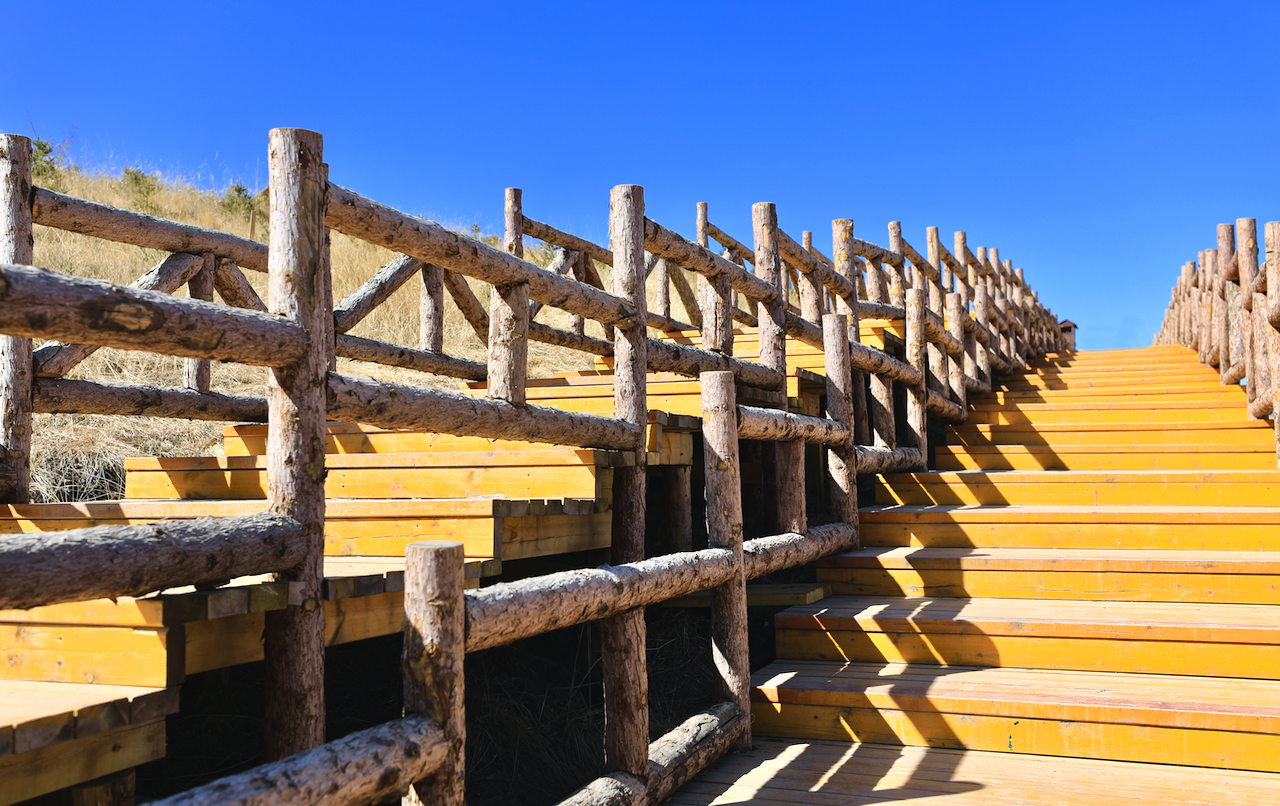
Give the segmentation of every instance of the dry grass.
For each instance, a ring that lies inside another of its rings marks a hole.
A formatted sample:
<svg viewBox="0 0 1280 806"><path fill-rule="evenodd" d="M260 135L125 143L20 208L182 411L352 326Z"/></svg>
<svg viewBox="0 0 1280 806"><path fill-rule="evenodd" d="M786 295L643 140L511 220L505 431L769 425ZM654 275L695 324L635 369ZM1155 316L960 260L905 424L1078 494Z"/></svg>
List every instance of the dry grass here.
<svg viewBox="0 0 1280 806"><path fill-rule="evenodd" d="M32 501L115 499L123 495L123 459L133 456L186 456L221 454L221 424L159 418L65 415L35 415L32 458ZM117 175L71 168L37 181L78 197L248 237L266 241L265 203L197 189L188 183L129 170ZM35 264L44 268L124 284L131 283L167 256L163 253L39 226L35 228ZM180 387L183 360L149 354L103 349L73 370L69 377ZM418 283L412 280L350 332L403 345L418 345ZM391 251L333 232L331 246L335 301L352 292L395 256ZM339 372L397 382L457 390L459 381L391 367L339 359ZM558 371L590 368L593 356L534 342L530 346L529 372L532 377L546 377ZM244 394L264 394L266 370L234 364L214 364L211 385L215 391ZM446 353L484 361L485 348L446 294ZM538 321L567 329L568 313L544 308ZM552 250L536 245L527 249L527 258L546 266ZM255 272L245 272L265 299L266 276ZM488 303L488 285L470 282L479 299ZM599 325L589 321L588 335L605 336ZM673 294L673 317L687 318ZM607 284L609 267L597 264ZM496 245L497 235L483 238Z"/></svg>

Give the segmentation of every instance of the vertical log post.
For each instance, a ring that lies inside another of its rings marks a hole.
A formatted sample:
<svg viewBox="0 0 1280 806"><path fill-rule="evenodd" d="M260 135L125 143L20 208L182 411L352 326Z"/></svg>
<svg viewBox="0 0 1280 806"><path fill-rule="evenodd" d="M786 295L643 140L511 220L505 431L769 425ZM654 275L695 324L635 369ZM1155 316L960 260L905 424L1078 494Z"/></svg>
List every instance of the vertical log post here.
<svg viewBox="0 0 1280 806"><path fill-rule="evenodd" d="M213 279L215 267L215 256L211 253L205 253L202 257L203 263L200 269L188 282L188 294L193 299L212 301L214 289ZM210 363L208 359L185 358L184 363L184 388L206 394L210 391Z"/></svg>
<svg viewBox="0 0 1280 806"><path fill-rule="evenodd" d="M333 298L330 232L329 227L323 227L320 260L320 270L317 278L318 286L319 305L326 313L321 317L318 335L323 345L325 366L328 371L336 371L336 330L333 316L334 302ZM327 189L329 178L329 166L325 162L321 167L321 175L323 186Z"/></svg>
<svg viewBox="0 0 1280 806"><path fill-rule="evenodd" d="M612 554L615 565L641 560L645 553L646 448L644 430L647 423L646 383L646 343L644 280L644 189L633 184L613 187L610 202L610 247L614 257L613 294L634 304L639 315L636 323L615 330L615 417L641 425L634 465L614 468L614 505L612 521ZM645 780L648 774L648 710L644 608L635 608L601 622L606 718L606 759L609 766Z"/></svg>
<svg viewBox="0 0 1280 806"><path fill-rule="evenodd" d="M906 351L907 362L923 374L927 374L927 357L924 334L927 291L922 288L912 288L906 292ZM908 425L916 447L921 451L926 469L929 458L927 424L927 385L923 379L919 386L909 388L907 404Z"/></svg>
<svg viewBox="0 0 1280 806"><path fill-rule="evenodd" d="M514 283L509 285L493 286L490 301L487 396L519 405L525 404L528 356L529 299L527 283ZM505 195L504 250L516 257L523 258L523 236L522 191L516 188L507 188Z"/></svg>
<svg viewBox="0 0 1280 806"><path fill-rule="evenodd" d="M666 468L667 492L667 501L669 517L669 527L671 532L668 545L671 552L691 551L693 547L692 488L692 467L688 465L671 465Z"/></svg>
<svg viewBox="0 0 1280 806"><path fill-rule="evenodd" d="M847 548L858 549L858 512L855 439L857 414L852 404L853 377L849 356L849 341L839 335L847 326L842 315L829 314L824 317L824 352L828 418L846 426L851 434L847 444L832 448L828 453L827 471L832 492L832 514L838 521L853 524L855 528L855 541Z"/></svg>
<svg viewBox="0 0 1280 806"><path fill-rule="evenodd" d="M0 336L0 460L9 465L15 474L14 486L0 491L0 502L24 504L29 502L31 433L32 429L33 362L31 338ZM31 173L32 147L29 138L12 134L0 134L0 263L32 265L34 261L31 207L32 182Z"/></svg>
<svg viewBox="0 0 1280 806"><path fill-rule="evenodd" d="M941 347L929 342L927 348L929 359L930 372L939 392L946 396L948 380L950 375L950 358ZM926 258L935 272L941 275L942 267L939 231L937 227L926 227ZM935 315L941 323L944 319L944 306L943 291L940 284L926 276L925 282L928 292L927 306L929 311Z"/></svg>
<svg viewBox="0 0 1280 806"><path fill-rule="evenodd" d="M968 251L965 232L957 231L954 235L954 254L964 265L964 271L956 276L957 291L960 296L960 310L962 318L970 315L971 305L976 312L973 297L973 267L967 263L966 255ZM979 366L979 352L981 348L973 330L964 329L964 356L962 365L964 374L981 382L984 378Z"/></svg>
<svg viewBox="0 0 1280 806"><path fill-rule="evenodd" d="M949 334L961 344L966 344L966 336L963 325L962 317L966 315L962 306L961 294L956 293L946 294L946 326ZM948 362L949 373L948 380L952 399L960 405L962 412L967 409L967 393L964 383L964 365L959 361L953 359Z"/></svg>
<svg viewBox="0 0 1280 806"><path fill-rule="evenodd" d="M658 257L654 272L656 286L655 300L658 311L665 318L671 318L671 312L670 291L671 287L670 272L670 267L666 258Z"/></svg>
<svg viewBox="0 0 1280 806"><path fill-rule="evenodd" d="M1003 275L1006 283L1006 299L1011 310L1010 317L1016 320L1021 320L1021 305L1017 285L1010 279L1013 269L1011 260L1005 260L1003 264L1005 271ZM1023 337L1018 334L1016 328L1011 327L1010 337L1012 358L1019 368L1026 366L1025 356L1026 352Z"/></svg>
<svg viewBox="0 0 1280 806"><path fill-rule="evenodd" d="M801 439L775 443L778 526L782 532L806 533L807 529L805 486L804 443ZM753 225L755 244L755 273L759 278L772 285L785 295L784 276L779 250L776 206L772 203L758 203L753 206ZM757 304L760 346L759 362L787 376L784 323L785 311L785 296L781 301ZM785 388L780 396L781 409L788 408Z"/></svg>
<svg viewBox="0 0 1280 806"><path fill-rule="evenodd" d="M847 219L838 219L832 221L833 245L833 262L836 273L852 281L856 275L853 248L854 221ZM855 370L851 375L853 405L856 443L866 445L872 444L869 422L872 416L867 393L867 384L863 373ZM861 343L860 322L855 299L852 305L848 299L833 294L837 313L845 318L847 333L847 342ZM892 408L889 409L889 423L881 425L888 433L893 434ZM883 411L877 407L878 414L883 417ZM868 264L868 275L873 268ZM878 290L883 292L882 281ZM873 375L872 386L877 382ZM888 385L886 380L881 386Z"/></svg>
<svg viewBox="0 0 1280 806"><path fill-rule="evenodd" d="M702 332L702 348L732 356L733 344L733 318L734 294L727 277L710 278L699 273L696 279L698 300L703 323ZM708 207L706 202L698 202L697 207L697 240L700 246L710 249L708 229Z"/></svg>
<svg viewBox="0 0 1280 806"><path fill-rule="evenodd" d="M871 374L868 381L870 395L867 401L869 417L875 446L890 449L896 448L897 444L893 382L889 377ZM866 283L869 301L883 303L891 301L885 281L885 271L880 261L868 259L866 273Z"/></svg>
<svg viewBox="0 0 1280 806"><path fill-rule="evenodd" d="M445 321L444 300L443 269L438 265L427 263L422 266L419 310L420 318L420 349L442 354Z"/></svg>
<svg viewBox="0 0 1280 806"><path fill-rule="evenodd" d="M750 714L750 679L745 577L742 560L743 524L736 397L734 375L726 370L701 373L701 387L708 547L728 549L735 554L735 573L729 581L712 590L712 643L713 659L719 674L717 685L719 696L737 705L744 715ZM734 749L747 750L752 746L749 725Z"/></svg>
<svg viewBox="0 0 1280 806"><path fill-rule="evenodd" d="M310 351L295 364L271 370L268 385L268 509L301 522L309 548L307 559L295 570L277 575L277 580L289 582L289 607L267 612L264 635L266 754L269 760L279 759L325 742L324 676L324 610L322 605L327 351L322 339L323 319L333 315L321 305L326 187L323 180L322 135L301 129L273 129L270 134L270 217L268 309L274 314L304 327L311 336Z"/></svg>
<svg viewBox="0 0 1280 806"><path fill-rule="evenodd" d="M1255 358L1266 353L1265 340L1258 340L1259 330L1254 324L1255 320L1262 319L1262 312L1253 313L1253 295L1250 290L1258 269L1257 254L1256 220L1248 218L1239 218L1236 223L1236 259L1240 286L1242 290L1243 321L1242 325L1247 331L1244 336L1247 399L1252 403L1259 389L1255 369L1258 363ZM1171 306L1171 315L1177 307Z"/></svg>
<svg viewBox="0 0 1280 806"><path fill-rule="evenodd" d="M573 266L574 276L580 281L585 282L590 273L589 269L591 258L584 252L580 252L578 262ZM585 335L585 318L579 314L574 313L570 315L570 326L571 330L579 335Z"/></svg>
<svg viewBox="0 0 1280 806"><path fill-rule="evenodd" d="M1272 384L1269 393L1274 401L1280 400L1280 331L1276 331L1280 324L1280 220L1265 223L1264 230L1265 247L1266 295L1266 314L1265 340ZM1280 410L1273 401L1273 408L1276 434L1277 466L1280 467Z"/></svg>
<svg viewBox="0 0 1280 806"><path fill-rule="evenodd" d="M403 801L406 806L463 806L465 795L465 750L466 728L464 701L465 616L464 581L465 553L463 543L451 541L424 541L407 544L405 558L404 637L402 656L402 672L405 714L420 713L436 721L450 746L445 762L425 779L414 783Z"/></svg>
<svg viewBox="0 0 1280 806"><path fill-rule="evenodd" d="M1223 310L1218 325L1219 341L1221 348L1219 367L1221 381L1225 384L1233 382L1228 377L1232 366L1243 358L1236 349L1239 333L1237 317L1233 315L1234 302L1238 301L1239 287L1238 282L1233 282L1232 277L1239 279L1238 270L1235 259L1235 229L1229 224L1219 224L1216 230L1220 280L1223 304Z"/></svg>
<svg viewBox="0 0 1280 806"><path fill-rule="evenodd" d="M815 272L805 273L801 272L798 278L798 289L801 305L801 317L822 327L825 311L824 288ZM802 247L807 252L812 252L812 231L802 231Z"/></svg>

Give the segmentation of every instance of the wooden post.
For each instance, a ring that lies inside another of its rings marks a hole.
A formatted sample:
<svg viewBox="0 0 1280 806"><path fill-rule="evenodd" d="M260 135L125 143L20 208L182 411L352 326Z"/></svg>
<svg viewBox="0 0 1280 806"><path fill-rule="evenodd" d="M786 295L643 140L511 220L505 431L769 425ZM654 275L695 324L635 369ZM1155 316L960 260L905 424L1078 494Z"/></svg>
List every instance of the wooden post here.
<svg viewBox="0 0 1280 806"><path fill-rule="evenodd" d="M612 521L612 552L614 565L636 561L644 558L646 481L646 447L644 435L647 422L646 383L646 343L644 280L644 189L635 185L620 185L613 188L610 201L610 248L614 256L613 294L636 305L638 321L615 331L615 356L614 417L640 425L635 465L614 468L614 503ZM648 695L645 651L646 635L643 608L636 608L601 622L606 720L606 760L609 766L645 780L648 774Z"/></svg>
<svg viewBox="0 0 1280 806"><path fill-rule="evenodd" d="M927 343L930 371L938 390L945 395L950 373L950 358L941 347L932 343ZM937 227L927 227L926 232L926 258L935 272L941 273L942 267L939 231ZM944 318L945 306L942 288L939 283L926 277L925 283L928 291L927 309L941 322Z"/></svg>
<svg viewBox="0 0 1280 806"><path fill-rule="evenodd" d="M1265 314L1267 325L1264 329L1272 384L1270 390L1273 400L1280 400L1280 335L1276 328L1280 325L1280 220L1265 223L1264 229L1266 285L1266 307ZM1280 467L1280 408L1276 408L1273 402L1273 410L1275 414L1276 434L1277 466Z"/></svg>
<svg viewBox="0 0 1280 806"><path fill-rule="evenodd" d="M331 249L331 231L325 226L322 230L322 236L319 272L317 276L319 304L324 313L319 320L320 324L318 334L323 346L325 367L328 372L336 371L336 323L333 315L334 305L332 282ZM327 190L329 179L329 166L325 162L321 167L321 176L322 184Z"/></svg>
<svg viewBox="0 0 1280 806"><path fill-rule="evenodd" d="M273 129L270 135L270 180L269 311L313 333L309 351L297 364L271 370L268 385L268 509L301 522L309 548L307 559L291 572L277 575L277 580L290 582L290 605L267 613L264 635L266 756L272 761L323 743L325 734L324 684L324 610L322 605L327 351L321 337L324 317L333 317L321 304L326 187L323 182L322 135L301 129Z"/></svg>
<svg viewBox="0 0 1280 806"><path fill-rule="evenodd" d="M0 502L24 504L29 502L33 374L32 340L24 337L0 336L0 460L9 465L14 473L13 485L0 491ZM0 263L30 265L34 262L31 205L32 180L31 175L32 148L29 138L12 134L0 134Z"/></svg>
<svg viewBox="0 0 1280 806"><path fill-rule="evenodd" d="M972 297L974 285L974 269L967 261L968 248L965 231L957 231L954 235L954 254L964 267L964 271L956 276L957 291L960 296L960 317L970 317L971 303L976 312L976 306ZM981 347L973 331L965 328L963 345L965 353L962 364L964 374L981 382L985 380L979 366L979 354Z"/></svg>
<svg viewBox="0 0 1280 806"><path fill-rule="evenodd" d="M963 345L966 341L966 335L961 317L965 316L961 301L961 296L957 293L946 294L946 327L951 336ZM961 362L953 359L948 363L949 371L948 380L952 399L960 405L962 412L967 408L967 394L964 382L964 368Z"/></svg>
<svg viewBox="0 0 1280 806"><path fill-rule="evenodd" d="M509 285L493 286L490 300L487 396L520 405L525 404L528 356L529 300L528 283L514 283ZM518 258L523 258L523 222L521 189L507 187L505 197L505 224L503 244L506 251Z"/></svg>
<svg viewBox="0 0 1280 806"><path fill-rule="evenodd" d="M914 439L914 445L921 453L927 466L929 455L927 425L927 385L924 379L928 369L924 334L927 291L922 288L912 288L906 292L906 361L923 374L920 386L910 388L907 403L908 425Z"/></svg>
<svg viewBox="0 0 1280 806"><path fill-rule="evenodd" d="M853 237L854 221L847 219L838 219L832 221L833 245L833 262L836 272L847 279L853 280L856 274L853 250ZM856 444L872 445L872 438L869 427L870 410L866 384L863 372L853 371L851 375ZM836 312L845 318L848 342L861 343L859 315L856 306L838 295L834 295ZM890 408L887 431L893 431L892 412ZM872 271L869 263L868 272Z"/></svg>
<svg viewBox="0 0 1280 806"><path fill-rule="evenodd" d="M1234 349L1239 332L1232 314L1232 302L1238 297L1239 285L1231 281L1233 277L1239 278L1235 258L1235 237L1234 228L1229 224L1218 224L1216 231L1219 280L1217 284L1221 291L1222 309L1217 321L1218 342L1220 346L1219 368L1221 381L1225 384L1232 383L1228 378L1232 365L1240 361L1242 356Z"/></svg>
<svg viewBox="0 0 1280 806"><path fill-rule="evenodd" d="M781 258L779 254L776 206L771 203L758 203L753 206L753 222L756 276L778 289L781 297L777 302L757 304L760 346L759 361L763 366L780 371L784 376L788 373L785 352L785 289ZM778 526L782 532L806 533L807 529L804 465L804 443L799 440L775 443ZM788 408L785 389L780 396L781 409Z"/></svg>
<svg viewBox="0 0 1280 806"><path fill-rule="evenodd" d="M579 261L574 267L574 276L580 281L584 282L589 275L588 267L591 260L590 256L585 251L579 253ZM579 314L574 313L570 315L570 329L575 333L579 335L585 335L585 318Z"/></svg>
<svg viewBox="0 0 1280 806"><path fill-rule="evenodd" d="M654 271L656 287L655 301L659 312L665 318L671 318L670 288L671 290L670 267L666 259L659 257Z"/></svg>
<svg viewBox="0 0 1280 806"><path fill-rule="evenodd" d="M446 761L426 779L414 783L402 803L407 805L461 806L465 798L465 750L466 728L464 701L465 620L464 581L465 553L463 543L450 541L424 541L407 544L405 553L404 632L402 667L405 715L419 713L431 718L440 726L450 746Z"/></svg>
<svg viewBox="0 0 1280 806"><path fill-rule="evenodd" d="M420 306L420 349L442 354L445 322L443 298L444 289L443 280L443 269L437 265L425 263L421 271Z"/></svg>
<svg viewBox="0 0 1280 806"><path fill-rule="evenodd" d="M840 336L847 326L844 316L829 314L824 317L824 351L828 418L842 424L849 429L851 436L848 444L829 450L827 471L832 493L832 513L837 520L855 525L855 536L858 520L858 508L856 474L856 450L854 437L858 415L852 404L852 393L854 381L849 358L849 340ZM857 540L849 549L858 549Z"/></svg>
<svg viewBox="0 0 1280 806"><path fill-rule="evenodd" d="M702 344L704 349L732 356L733 346L733 318L734 294L727 276L710 278L698 273L696 282L700 310L703 322L702 333ZM697 240L700 246L709 249L708 220L707 202L698 202L697 207Z"/></svg>
<svg viewBox="0 0 1280 806"><path fill-rule="evenodd" d="M671 552L691 551L693 546L692 489L692 469L690 465L671 465L666 468L667 494L667 503L670 522L669 526L671 534L668 545Z"/></svg>
<svg viewBox="0 0 1280 806"><path fill-rule="evenodd" d="M734 553L734 574L726 583L712 590L712 643L713 659L720 675L717 686L719 696L735 704L743 714L750 714L750 678L745 579L743 560L743 522L736 397L734 378L731 372L704 372L701 376L701 387L708 547L728 549ZM752 746L749 724L734 749L747 750Z"/></svg>
<svg viewBox="0 0 1280 806"><path fill-rule="evenodd" d="M825 312L824 288L816 272L800 273L798 280L798 288L801 305L801 317L821 326ZM802 248L807 252L812 252L812 231L802 231Z"/></svg>
<svg viewBox="0 0 1280 806"><path fill-rule="evenodd" d="M215 268L215 256L211 253L205 253L202 257L203 263L199 271L188 280L188 290L190 298L208 301L212 301L214 289L213 279ZM210 389L210 363L208 359L198 359L186 358L184 362L184 387L206 395Z"/></svg>

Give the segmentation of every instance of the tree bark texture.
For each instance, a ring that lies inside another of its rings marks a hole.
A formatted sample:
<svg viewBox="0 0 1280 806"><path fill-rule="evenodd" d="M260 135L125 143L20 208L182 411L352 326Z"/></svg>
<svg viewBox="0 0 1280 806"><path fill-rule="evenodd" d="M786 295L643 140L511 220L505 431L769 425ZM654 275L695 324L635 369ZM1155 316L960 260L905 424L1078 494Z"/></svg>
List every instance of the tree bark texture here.
<svg viewBox="0 0 1280 806"><path fill-rule="evenodd" d="M419 346L421 350L438 354L443 353L443 341L445 326L445 312L443 298L444 289L443 282L443 269L433 264L423 264L421 272L420 305L420 342Z"/></svg>
<svg viewBox="0 0 1280 806"><path fill-rule="evenodd" d="M925 346L926 290L922 288L911 288L906 295L906 352L908 363L920 372L920 383L909 386L907 406L908 425L913 437L913 446L928 460L927 408L928 392L925 380L928 370Z"/></svg>
<svg viewBox="0 0 1280 806"><path fill-rule="evenodd" d="M214 292L213 278L216 259L212 253L207 253L202 256L202 266L188 281L189 298L212 301ZM210 389L210 362L206 359L186 358L184 362L184 387L202 393L208 393Z"/></svg>
<svg viewBox="0 0 1280 806"><path fill-rule="evenodd" d="M33 400L33 411L44 413L130 415L232 422L267 422L266 398L215 393L201 393L187 389L57 378L37 379Z"/></svg>
<svg viewBox="0 0 1280 806"><path fill-rule="evenodd" d="M418 350L389 343L340 333L336 341L337 355L346 358L392 366L396 366L434 374L470 380L483 381L487 376L487 368L483 363L422 350Z"/></svg>
<svg viewBox="0 0 1280 806"><path fill-rule="evenodd" d="M0 335L0 459L14 471L12 482L0 490L0 502L21 504L29 502L33 366L32 343L29 337ZM31 168L32 152L30 139L19 135L0 134L0 264L30 265L34 262L32 220L30 201L32 188Z"/></svg>
<svg viewBox="0 0 1280 806"><path fill-rule="evenodd" d="M301 523L269 512L254 515L179 521L163 521L146 525L106 526L50 532L14 533L0 541L0 574L6 582L0 592L0 608L26 608L101 598L142 595L167 588L270 572L292 567L305 556L307 549Z"/></svg>
<svg viewBox="0 0 1280 806"><path fill-rule="evenodd" d="M810 528L807 534L785 534L748 540L743 545L745 573L747 579L753 579L778 570L812 562L820 558L855 548L858 542L858 525L851 523L834 523Z"/></svg>
<svg viewBox="0 0 1280 806"><path fill-rule="evenodd" d="M753 300L760 301L781 301L781 295L776 286L770 285L737 265L707 249L702 248L646 218L645 223L645 248L652 252L688 269L709 277L728 276L731 287Z"/></svg>
<svg viewBox="0 0 1280 806"><path fill-rule="evenodd" d="M824 354L827 394L827 417L844 432L845 439L832 445L828 453L827 470L833 513L839 521L856 525L858 521L855 442L856 422L859 415L853 404L853 376L848 355L847 325L844 316L827 314L823 323L827 346Z"/></svg>
<svg viewBox="0 0 1280 806"><path fill-rule="evenodd" d="M325 728L324 671L323 547L326 416L326 380L329 356L322 335L331 312L323 303L324 269L327 265L325 219L326 199L321 135L301 129L275 129L271 131L269 159L271 205L269 271L269 310L311 336L305 350L293 362L273 368L268 380L269 431L267 445L268 509L300 522L308 554L298 565L276 577L296 588L299 603L267 613L264 634L266 756L275 760L323 744Z"/></svg>
<svg viewBox="0 0 1280 806"><path fill-rule="evenodd" d="M448 749L444 760L430 775L411 780L413 785L404 801L406 805L459 806L465 802L465 756L466 724L464 705L464 673L466 608L463 594L465 554L463 543L450 541L425 541L408 544L405 556L405 626L402 660L405 715L417 713L430 718L441 730Z"/></svg>
<svg viewBox="0 0 1280 806"><path fill-rule="evenodd" d="M814 444L831 445L842 445L851 441L852 433L842 424L834 420L803 415L772 409L759 408L739 405L737 409L739 439L760 440L778 442L798 440Z"/></svg>
<svg viewBox="0 0 1280 806"><path fill-rule="evenodd" d="M344 333L352 329L414 276L423 269L423 261L401 254L385 265L368 280L334 307L333 318L335 332Z"/></svg>

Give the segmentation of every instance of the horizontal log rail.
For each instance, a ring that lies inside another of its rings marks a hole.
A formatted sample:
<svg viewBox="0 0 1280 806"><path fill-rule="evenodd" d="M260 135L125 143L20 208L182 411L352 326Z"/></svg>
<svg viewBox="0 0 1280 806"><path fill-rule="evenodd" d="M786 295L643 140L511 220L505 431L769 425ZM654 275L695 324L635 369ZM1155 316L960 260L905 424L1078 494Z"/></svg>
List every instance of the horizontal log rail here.
<svg viewBox="0 0 1280 806"><path fill-rule="evenodd" d="M427 777L444 763L450 750L441 727L429 717L413 714L362 731L236 775L229 776L165 799L151 802L153 806L200 806L213 803L226 806L364 806L397 799L406 794L412 784Z"/></svg>
<svg viewBox="0 0 1280 806"><path fill-rule="evenodd" d="M910 387L918 387L924 382L922 372L908 364L874 347L854 342L850 344L850 357L853 368L859 371L886 377Z"/></svg>
<svg viewBox="0 0 1280 806"><path fill-rule="evenodd" d="M241 267L262 272L267 272L268 245L220 231L177 222L81 199L35 186L32 190L31 219L37 224L112 241L173 253L212 254L230 259Z"/></svg>
<svg viewBox="0 0 1280 806"><path fill-rule="evenodd" d="M307 551L300 523L280 515L264 513L255 515L162 522L143 525L106 526L58 531L10 534L0 544L0 577L6 581L0 592L0 609L20 609L93 599L143 595L168 588L287 570L304 560Z"/></svg>
<svg viewBox="0 0 1280 806"><path fill-rule="evenodd" d="M785 260L798 270L806 274L814 274L822 285L840 297L849 300L856 300L857 296L856 287L852 281L838 274L815 256L807 251L784 231L778 230L778 237L780 250Z"/></svg>
<svg viewBox="0 0 1280 806"><path fill-rule="evenodd" d="M776 288L737 265L694 242L689 241L649 219L645 219L645 249L667 259L671 262L708 277L727 277L732 288L753 300L768 303L781 302L781 296Z"/></svg>
<svg viewBox="0 0 1280 806"><path fill-rule="evenodd" d="M808 443L835 446L847 446L852 438L850 430L842 424L833 420L797 414L791 412L738 405L738 434L741 439L772 441L802 440Z"/></svg>
<svg viewBox="0 0 1280 806"><path fill-rule="evenodd" d="M402 254L386 264L366 282L335 306L333 312L334 326L336 333L345 333L353 328L413 277L422 271L424 264L421 260Z"/></svg>
<svg viewBox="0 0 1280 806"><path fill-rule="evenodd" d="M754 262L754 251L750 249L708 220L707 225L708 234L730 252L735 260L750 264Z"/></svg>
<svg viewBox="0 0 1280 806"><path fill-rule="evenodd" d="M940 272L926 258L921 256L905 239L901 241L902 253L905 258L931 282L940 284L942 280Z"/></svg>
<svg viewBox="0 0 1280 806"><path fill-rule="evenodd" d="M433 374L469 380L481 381L487 378L487 364L428 351L401 346L373 339L358 337L345 333L338 333L335 339L336 353L339 357L391 366L400 367Z"/></svg>
<svg viewBox="0 0 1280 806"><path fill-rule="evenodd" d="M612 267L614 263L613 255L610 250L595 243L560 230L542 222L537 221L526 216L522 216L524 234L565 249L584 253L594 260Z"/></svg>
<svg viewBox="0 0 1280 806"><path fill-rule="evenodd" d="M860 446L856 446L856 465L858 474L880 474L924 468L926 464L924 454L916 448L889 448L877 446Z"/></svg>
<svg viewBox="0 0 1280 806"><path fill-rule="evenodd" d="M126 415L231 422L267 422L267 406L265 397L231 395L214 392L202 393L189 389L59 378L41 379L34 384L33 411L40 413Z"/></svg>
<svg viewBox="0 0 1280 806"><path fill-rule="evenodd" d="M926 312L925 323L925 336L926 340L942 348L947 355L953 358L961 358L964 354L964 347L956 338L949 333L941 319L931 312Z"/></svg>
<svg viewBox="0 0 1280 806"><path fill-rule="evenodd" d="M295 363L306 351L309 337L302 328L268 315L168 294L120 286L103 281L70 276L30 266L0 265L0 333L33 338L53 339L169 355L277 367Z"/></svg>

